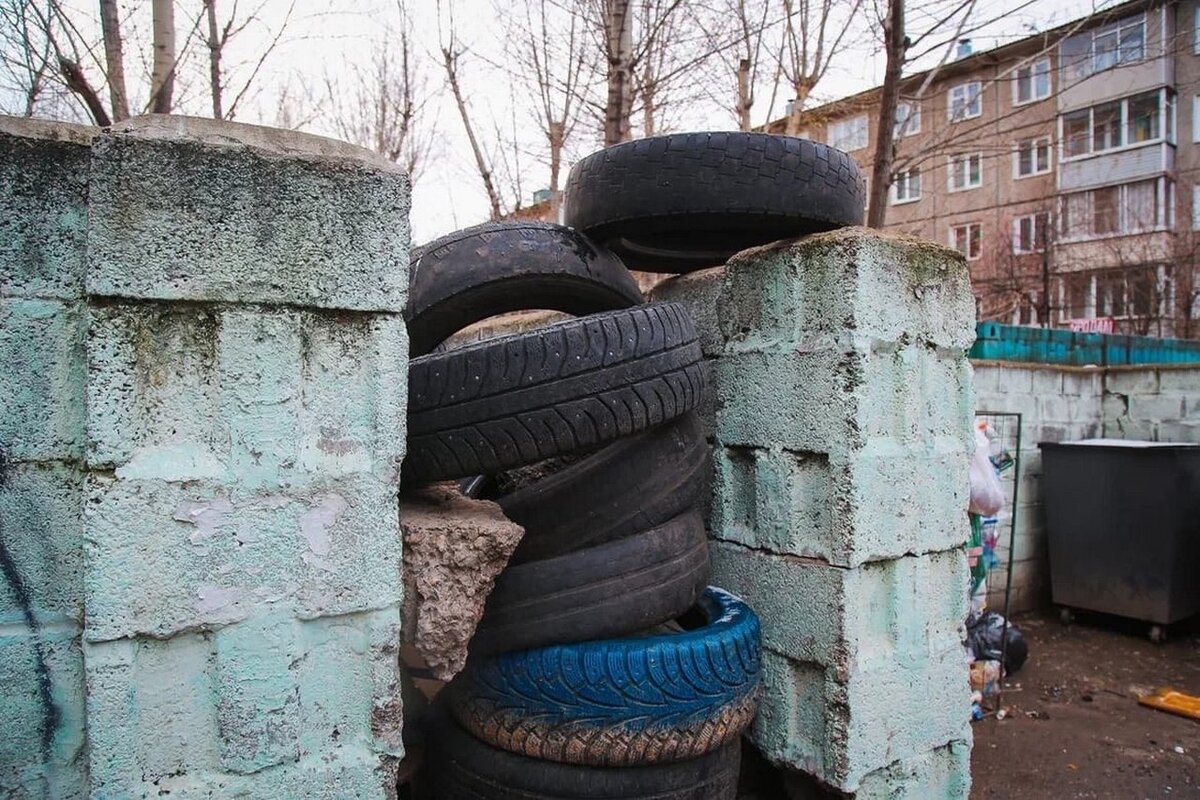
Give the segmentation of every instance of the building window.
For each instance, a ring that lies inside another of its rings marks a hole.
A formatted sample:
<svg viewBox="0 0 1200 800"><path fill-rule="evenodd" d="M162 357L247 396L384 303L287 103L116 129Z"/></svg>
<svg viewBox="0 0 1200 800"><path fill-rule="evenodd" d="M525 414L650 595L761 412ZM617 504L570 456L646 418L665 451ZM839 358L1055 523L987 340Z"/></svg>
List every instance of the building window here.
<svg viewBox="0 0 1200 800"><path fill-rule="evenodd" d="M1050 96L1051 90L1051 72L1049 59L1044 58L1018 67L1015 71L1013 89L1013 105L1021 105L1044 99Z"/></svg>
<svg viewBox="0 0 1200 800"><path fill-rule="evenodd" d="M1140 61L1146 57L1145 36L1145 14L1138 14L1111 24L1080 33L1063 40L1060 46L1060 62L1063 66L1068 81L1076 81L1111 68Z"/></svg>
<svg viewBox="0 0 1200 800"><path fill-rule="evenodd" d="M1200 183L1193 186L1192 213L1192 230L1200 230Z"/></svg>
<svg viewBox="0 0 1200 800"><path fill-rule="evenodd" d="M981 256L982 248L982 229L978 222L951 227L950 245L968 260L976 260Z"/></svg>
<svg viewBox="0 0 1200 800"><path fill-rule="evenodd" d="M911 202L921 199L921 175L919 167L914 167L906 171L896 173L892 185L892 204L898 204Z"/></svg>
<svg viewBox="0 0 1200 800"><path fill-rule="evenodd" d="M1062 200L1063 220L1062 233L1064 238L1070 240L1093 238L1119 234L1132 234L1169 228L1171 221L1168 207L1171 188L1164 179L1153 179L1068 194Z"/></svg>
<svg viewBox="0 0 1200 800"><path fill-rule="evenodd" d="M1063 158L1080 157L1125 147L1173 139L1169 118L1173 113L1173 94L1168 90L1157 90L1067 113L1062 116Z"/></svg>
<svg viewBox="0 0 1200 800"><path fill-rule="evenodd" d="M1051 170L1051 144L1049 136L1018 141L1016 148L1014 169L1016 178L1020 178L1047 173Z"/></svg>
<svg viewBox="0 0 1200 800"><path fill-rule="evenodd" d="M1194 13L1193 28L1193 53L1200 55L1200 6L1197 6Z"/></svg>
<svg viewBox="0 0 1200 800"><path fill-rule="evenodd" d="M959 191L976 188L982 185L982 153L951 156L949 160L949 174L948 187L950 191Z"/></svg>
<svg viewBox="0 0 1200 800"><path fill-rule="evenodd" d="M868 122L866 114L830 123L828 129L828 144L841 150L848 152L866 147L868 143Z"/></svg>
<svg viewBox="0 0 1200 800"><path fill-rule="evenodd" d="M1018 217L1013 220L1013 253L1018 254L1023 254L1043 252L1049 243L1049 214L1045 212L1037 213Z"/></svg>
<svg viewBox="0 0 1200 800"><path fill-rule="evenodd" d="M952 121L958 121L978 117L982 115L981 92L981 83L977 80L951 87L948 94L948 118Z"/></svg>
<svg viewBox="0 0 1200 800"><path fill-rule="evenodd" d="M1171 291L1171 281L1167 269L1149 265L1095 274L1095 315L1099 317L1129 318L1140 317L1154 317L1159 315L1163 300Z"/></svg>
<svg viewBox="0 0 1200 800"><path fill-rule="evenodd" d="M921 129L921 106L918 100L900 102L897 107L895 117L894 135L898 138L919 133Z"/></svg>

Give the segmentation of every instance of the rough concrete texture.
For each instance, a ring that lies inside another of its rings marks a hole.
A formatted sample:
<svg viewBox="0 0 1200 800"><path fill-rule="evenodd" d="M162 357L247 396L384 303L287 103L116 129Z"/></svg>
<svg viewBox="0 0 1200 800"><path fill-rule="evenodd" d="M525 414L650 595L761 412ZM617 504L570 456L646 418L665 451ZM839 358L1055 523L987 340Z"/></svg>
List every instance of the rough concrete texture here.
<svg viewBox="0 0 1200 800"><path fill-rule="evenodd" d="M970 739L965 715L950 711L970 706L961 630L969 574L964 553L960 550L874 562L852 569L838 568L818 560L767 554L723 541L712 547L714 583L744 597L761 617L763 629L765 698L751 734L767 758L803 770L844 791L855 791L864 776L897 760L917 756L956 739Z"/></svg>
<svg viewBox="0 0 1200 800"><path fill-rule="evenodd" d="M649 294L649 300L656 302L679 302L686 305L695 324L700 340L705 358L715 358L721 355L724 343L720 320L718 316L718 301L725 279L725 267L720 266L672 277L656 285Z"/></svg>
<svg viewBox="0 0 1200 800"><path fill-rule="evenodd" d="M401 311L407 292L409 182L398 166L364 150L321 137L199 118L151 115L117 124L95 141L90 168L87 290L94 295L151 299L259 302L366 311Z"/></svg>
<svg viewBox="0 0 1200 800"><path fill-rule="evenodd" d="M963 353L973 336L973 303L964 260L939 245L853 229L745 252L730 261L717 305L726 343L717 365L717 443L713 535L780 553L817 557L847 568L877 559L942 550L962 544L959 520L949 512L967 506L966 464L972 447L970 369Z"/></svg>
<svg viewBox="0 0 1200 800"><path fill-rule="evenodd" d="M504 517L497 503L465 498L452 485L426 487L403 496L401 504L401 524L404 532L405 642L411 642L438 680L450 681L462 668L467 657L467 647L482 614L488 594L524 534L524 528Z"/></svg>
<svg viewBox="0 0 1200 800"><path fill-rule="evenodd" d="M83 292L85 266L87 171L90 141L100 131L88 127L0 116L0 297L14 297L67 299L80 298Z"/></svg>

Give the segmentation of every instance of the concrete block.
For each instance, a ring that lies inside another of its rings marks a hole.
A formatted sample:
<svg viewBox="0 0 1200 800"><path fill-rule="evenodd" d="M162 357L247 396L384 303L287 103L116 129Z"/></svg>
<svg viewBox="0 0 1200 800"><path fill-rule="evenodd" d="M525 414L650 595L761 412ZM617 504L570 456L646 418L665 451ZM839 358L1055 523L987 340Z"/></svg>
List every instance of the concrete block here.
<svg viewBox="0 0 1200 800"><path fill-rule="evenodd" d="M1051 367L1032 369L1031 372L1032 391L1040 395L1061 396L1063 392L1064 376L1062 371Z"/></svg>
<svg viewBox="0 0 1200 800"><path fill-rule="evenodd" d="M1164 393L1171 392L1179 392L1194 397L1200 394L1200 367L1194 366L1174 368L1161 367L1157 369L1160 392Z"/></svg>
<svg viewBox="0 0 1200 800"><path fill-rule="evenodd" d="M1068 399L1057 394L1046 394L1038 397L1038 418L1044 423L1069 423L1072 419L1072 413Z"/></svg>
<svg viewBox="0 0 1200 800"><path fill-rule="evenodd" d="M39 299L3 298L0 302L0 423L0 447L9 461L41 461L55 459L82 459L84 446L85 382L84 312L81 304Z"/></svg>
<svg viewBox="0 0 1200 800"><path fill-rule="evenodd" d="M407 333L399 315L365 315L293 310L255 310L192 305L116 303L94 307L88 345L90 369L88 391L88 461L92 467L117 467L120 476L140 479L236 481L247 488L290 485L370 472L383 482L394 482L403 454L407 381Z"/></svg>
<svg viewBox="0 0 1200 800"><path fill-rule="evenodd" d="M964 739L952 741L934 750L906 759L902 759L864 776L855 795L855 800L958 800L969 796L971 784L970 769L971 735L969 728Z"/></svg>
<svg viewBox="0 0 1200 800"><path fill-rule="evenodd" d="M714 358L720 355L723 345L723 339L718 311L718 300L725 278L725 268L721 266L672 277L656 285L649 295L649 300L657 302L679 302L685 305L696 325L704 355L708 358Z"/></svg>
<svg viewBox="0 0 1200 800"><path fill-rule="evenodd" d="M966 262L956 253L937 244L909 237L886 235L860 228L850 228L737 253L726 265L726 278L717 310L726 342L744 344L793 341L812 347L813 342L845 342L854 341L911 342L962 352L974 342L974 304Z"/></svg>
<svg viewBox="0 0 1200 800"><path fill-rule="evenodd" d="M1001 376L998 380L998 388L1000 392L1007 394L1030 394L1033 390L1033 371L1022 366L997 366L1001 371ZM992 410L1008 410L1006 409L988 409Z"/></svg>
<svg viewBox="0 0 1200 800"><path fill-rule="evenodd" d="M0 542L8 565L0 595L0 629L12 625L25 625L31 617L40 625L83 624L83 529L81 519L84 502L84 473L75 466L59 462L9 465L0 481L0 517L3 521L3 538Z"/></svg>
<svg viewBox="0 0 1200 800"><path fill-rule="evenodd" d="M11 297L71 299L81 297L84 285L87 216L86 207L90 143L99 129L63 123L0 116L0 297Z"/></svg>
<svg viewBox="0 0 1200 800"><path fill-rule="evenodd" d="M1155 422L1181 420L1187 417L1187 398L1181 394L1172 393L1168 394L1142 395L1130 395L1128 400L1129 406L1128 412L1129 416L1135 419L1141 419Z"/></svg>
<svg viewBox="0 0 1200 800"><path fill-rule="evenodd" d="M399 167L376 154L339 142L305 134L200 118L152 115L118 123L96 140L92 150L89 204L87 291L93 295L147 299L266 303L371 311L402 311L407 291L409 181Z"/></svg>
<svg viewBox="0 0 1200 800"><path fill-rule="evenodd" d="M178 483L123 479L92 472L88 482L88 503L85 517L87 640L95 642L142 634L163 637L202 627L227 624L248 618L265 608L286 609L303 618L396 607L400 600L400 540L396 486L367 476L344 477L327 486L259 492L202 480Z"/></svg>
<svg viewBox="0 0 1200 800"><path fill-rule="evenodd" d="M844 791L854 791L863 777L900 759L916 757L949 742L969 737L966 720L949 710L969 703L968 673L959 630L966 612L967 563L963 550L874 562L849 570L816 560L767 554L722 541L712 547L714 582L748 599L763 622L763 645L774 656L764 661L767 696L751 736L769 759L811 772L821 780Z"/></svg>
<svg viewBox="0 0 1200 800"><path fill-rule="evenodd" d="M59 624L31 629L18 625L5 625L0 632L0 711L5 729L0 741L0 796L22 800L89 798L85 744L85 698L82 660L76 626Z"/></svg>
<svg viewBox="0 0 1200 800"><path fill-rule="evenodd" d="M1161 442L1173 442L1200 443L1200 420L1183 422L1169 421L1160 422L1158 430Z"/></svg>
<svg viewBox="0 0 1200 800"><path fill-rule="evenodd" d="M1159 392L1159 374L1157 370L1152 368L1136 367L1138 368L1111 368L1105 372L1104 381L1104 388L1105 392L1125 394L1153 394Z"/></svg>

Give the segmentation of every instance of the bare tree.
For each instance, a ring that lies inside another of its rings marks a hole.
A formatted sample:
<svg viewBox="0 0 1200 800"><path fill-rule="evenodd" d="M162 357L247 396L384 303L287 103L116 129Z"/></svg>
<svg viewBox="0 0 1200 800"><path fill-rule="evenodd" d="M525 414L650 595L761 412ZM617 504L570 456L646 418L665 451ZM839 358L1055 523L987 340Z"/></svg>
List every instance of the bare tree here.
<svg viewBox="0 0 1200 800"><path fill-rule="evenodd" d="M176 64L176 49L174 13L174 0L152 0L153 30L153 66L150 93L151 98L150 109L156 113L170 113L172 106Z"/></svg>
<svg viewBox="0 0 1200 800"><path fill-rule="evenodd" d="M607 89L603 120L604 144L608 146L630 139L632 135L630 118L632 114L634 57L633 48L633 17L631 0L595 0L598 4L600 27L603 33L603 50L607 66Z"/></svg>
<svg viewBox="0 0 1200 800"><path fill-rule="evenodd" d="M106 79L109 90L113 119L118 122L130 116L124 69L123 38L121 31L118 5L116 0L100 0L100 11L102 35L105 53Z"/></svg>
<svg viewBox="0 0 1200 800"><path fill-rule="evenodd" d="M277 26L273 29L263 22L263 11L266 5L266 0L244 17L239 17L237 0L233 2L228 18L220 23L216 0L203 0L204 16L207 23L205 41L209 56L208 82L210 91L212 116L219 119L235 119L240 106L254 86L265 63L276 50L289 28L296 6L295 0L291 3ZM231 40L256 23L263 25L265 37L264 44L257 49L256 56L250 63L249 72L238 89L233 83L233 79L224 65L224 57ZM227 89L233 91L233 99L226 108L225 99Z"/></svg>
<svg viewBox="0 0 1200 800"><path fill-rule="evenodd" d="M769 5L765 0L726 0L730 7L726 13L734 17L737 37L737 47L732 49L736 64L735 74L736 90L736 101L733 109L740 131L752 130L751 114L755 101L755 89L757 85Z"/></svg>
<svg viewBox="0 0 1200 800"><path fill-rule="evenodd" d="M780 72L792 91L792 98L785 128L787 135L796 135L801 131L805 106L814 88L826 74L830 66L845 50L848 45L847 35L853 27L864 0L783 0L785 15L783 44L779 59Z"/></svg>

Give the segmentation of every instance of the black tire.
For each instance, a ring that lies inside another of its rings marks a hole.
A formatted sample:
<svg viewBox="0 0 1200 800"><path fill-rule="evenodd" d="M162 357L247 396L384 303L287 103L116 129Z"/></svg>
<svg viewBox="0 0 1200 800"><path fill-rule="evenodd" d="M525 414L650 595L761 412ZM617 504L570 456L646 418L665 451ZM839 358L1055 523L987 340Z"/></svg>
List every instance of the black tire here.
<svg viewBox="0 0 1200 800"><path fill-rule="evenodd" d="M632 269L681 273L721 264L738 251L777 240L863 223L866 196L864 184L855 161L848 154L823 144L793 137L760 133L732 132L675 134L614 145L580 160L572 169L566 184L565 221L616 253Z"/></svg>
<svg viewBox="0 0 1200 800"><path fill-rule="evenodd" d="M700 347L692 320L681 304L657 303L569 320L533 331L504 336L409 361L408 456L404 465L404 481L431 481L499 471L598 446L664 423L698 406L704 386Z"/></svg>
<svg viewBox="0 0 1200 800"><path fill-rule="evenodd" d="M602 768L562 764L532 759L491 747L462 730L445 711L436 708L426 719L430 742L425 776L437 800L735 800L740 763L740 749L736 741L697 759L675 763L623 768Z"/></svg>
<svg viewBox="0 0 1200 800"><path fill-rule="evenodd" d="M543 478L496 499L506 516L524 527L525 533L510 561L510 565L549 558L618 539L657 526L695 506L708 484L709 449L700 420L691 412L667 424L610 445Z"/></svg>
<svg viewBox="0 0 1200 800"><path fill-rule="evenodd" d="M410 339L410 356L426 355L452 334L471 324L495 315L520 310L546 309L579 315L629 307L645 301L633 277L613 253L595 244L578 231L563 226L538 222L493 222L457 231L416 249L412 255L408 304L405 313Z"/></svg>
<svg viewBox="0 0 1200 800"><path fill-rule="evenodd" d="M486 655L562 643L620 636L652 627L681 615L697 601L707 584L709 571L707 537L701 516L693 510L649 531L554 558L509 567L498 577L470 646L472 654Z"/></svg>
<svg viewBox="0 0 1200 800"><path fill-rule="evenodd" d="M761 688L761 649L759 620L741 599L710 586L694 610L697 626L682 632L549 647L472 660L449 687L448 704L457 721L482 741L508 751L543 760L600 766L630 766L695 758L737 739L754 718Z"/></svg>

